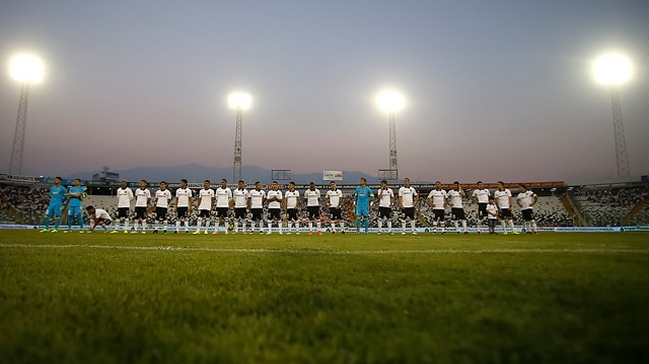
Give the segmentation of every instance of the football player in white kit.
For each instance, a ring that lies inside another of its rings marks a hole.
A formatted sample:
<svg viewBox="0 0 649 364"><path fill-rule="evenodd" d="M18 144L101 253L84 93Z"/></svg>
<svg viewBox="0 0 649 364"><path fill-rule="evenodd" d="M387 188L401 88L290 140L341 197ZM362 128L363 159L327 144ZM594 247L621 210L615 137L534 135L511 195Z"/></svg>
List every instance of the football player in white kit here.
<svg viewBox="0 0 649 364"><path fill-rule="evenodd" d="M147 180L141 180L139 189L135 190L135 212L134 229L131 233L137 233L138 227L138 222L140 222L142 227L142 234L146 234L146 228L147 210L151 200L151 196L150 192L147 188Z"/></svg>
<svg viewBox="0 0 649 364"><path fill-rule="evenodd" d="M117 215L118 224L123 222L123 229L124 233L128 233L129 218L130 204L133 199L133 193L131 189L127 187L127 183L124 179L121 182L120 188L117 189L116 193L118 201L117 209L118 211L118 217ZM110 233L116 233L119 226L115 226L115 230Z"/></svg>
<svg viewBox="0 0 649 364"><path fill-rule="evenodd" d="M417 235L415 230L416 218L416 209L415 207L419 199L419 197L414 187L410 186L410 182L409 178L404 178L404 186L401 187L398 192L399 202L400 208L405 218L402 221L402 235L406 235L406 220L409 220L411 223L411 231L413 235Z"/></svg>
<svg viewBox="0 0 649 364"><path fill-rule="evenodd" d="M211 213L214 202L215 197L214 190L210 188L211 181L205 179L203 189L200 190L198 194L198 209L197 226L196 231L192 234L196 235L201 233L201 227L204 218L205 220L205 227L204 234L208 234L208 229L209 229Z"/></svg>
<svg viewBox="0 0 649 364"><path fill-rule="evenodd" d="M445 235L445 211L447 200L447 195L446 191L441 188L441 182L436 180L435 184L435 188L429 194L427 198L427 202L429 206L433 209L433 233L436 234L437 230L438 222L441 226L441 233Z"/></svg>
<svg viewBox="0 0 649 364"><path fill-rule="evenodd" d="M272 230L272 226L273 222L276 222L278 226L279 234L282 234L282 227L281 210L283 199L282 191L279 190L279 186L277 181L273 181L271 190L267 192L266 197L266 202L268 205L268 221L267 219L268 229L267 234L271 234Z"/></svg>
<svg viewBox="0 0 649 364"><path fill-rule="evenodd" d="M330 213L332 234L336 234L336 223L340 221L340 232L344 234L344 222L342 219L342 209L343 195L341 190L337 189L336 183L332 180L330 183L330 190L327 191L325 195L325 203Z"/></svg>
<svg viewBox="0 0 649 364"><path fill-rule="evenodd" d="M519 184L519 193L517 196L517 203L521 210L527 234L538 234L537 225L533 215L533 207L537 202L539 197L535 193L530 190L528 190L524 184Z"/></svg>
<svg viewBox="0 0 649 364"><path fill-rule="evenodd" d="M289 184L289 190L285 192L284 197L285 202L284 205L284 211L286 215L287 223L287 234L290 234L294 223L295 225L295 230L296 234L299 234L299 208L300 200L299 191L295 190L295 184L292 180Z"/></svg>
<svg viewBox="0 0 649 364"><path fill-rule="evenodd" d="M193 194L191 189L187 188L187 179L182 179L180 184L180 188L175 191L176 200L175 205L175 210L177 217L175 234L179 234L181 220L184 220L185 232L187 235L189 232L189 214L191 213L192 205L192 198Z"/></svg>
<svg viewBox="0 0 649 364"><path fill-rule="evenodd" d="M501 181L497 182L498 189L494 193L494 198L498 207L502 226L504 235L507 235L506 222L508 221L513 234L518 235L519 233L515 231L515 227L512 218L511 206L512 200L512 196L510 190L504 188L504 182Z"/></svg>
<svg viewBox="0 0 649 364"><path fill-rule="evenodd" d="M255 224L258 224L259 228L259 233L262 234L263 232L263 207L264 201L266 197L265 191L262 191L261 184L258 180L255 184L255 188L249 191L249 209L251 213L252 217L251 226L252 233L256 232L255 231Z"/></svg>
<svg viewBox="0 0 649 364"><path fill-rule="evenodd" d="M392 227L392 209L395 199L394 194L392 189L388 187L388 184L386 180L382 180L380 187L377 192L376 197L379 203L378 220L378 230L377 234L381 234L382 227L384 221L387 221L387 233L393 236Z"/></svg>
<svg viewBox="0 0 649 364"><path fill-rule="evenodd" d="M222 178L221 182L221 186L217 188L215 193L216 199L216 211L215 218L216 216L215 229L213 234L218 234L219 226L222 221L225 227L225 234L228 234L228 213L234 202L232 193L231 189L227 185L227 180Z"/></svg>
<svg viewBox="0 0 649 364"><path fill-rule="evenodd" d="M489 203L490 197L490 191L485 188L482 181L477 181L477 189L473 190L472 194L470 197L472 201L478 205L477 233L480 234L482 221L484 218L488 217L487 210L486 208Z"/></svg>
<svg viewBox="0 0 649 364"><path fill-rule="evenodd" d="M163 233L166 234L167 232L167 214L168 208L171 202L172 196L170 191L166 188L167 184L164 180L160 184L160 188L156 191L155 195L156 203L154 208L156 216L153 234L157 234L160 223L161 221L163 224Z"/></svg>
<svg viewBox="0 0 649 364"><path fill-rule="evenodd" d="M309 228L309 235L313 235L313 221L316 221L317 229L317 234L322 235L321 227L320 212L320 204L319 200L321 196L320 192L315 186L314 182L310 182L309 190L308 188L304 194L304 199L307 205L307 217L309 220L308 224Z"/></svg>
<svg viewBox="0 0 649 364"><path fill-rule="evenodd" d="M458 224L461 220L464 234L468 234L466 217L465 216L465 212L463 208L462 198L466 196L466 194L460 185L458 181L453 182L453 188L447 192L448 198L447 203L451 208L451 214L455 229L456 233L459 234L460 232Z"/></svg>
<svg viewBox="0 0 649 364"><path fill-rule="evenodd" d="M234 220L234 234L238 234L238 228L240 222L242 225L242 231L245 235L246 231L246 218L249 200L248 199L248 192L245 188L245 184L243 180L239 180L238 183L238 187L233 191L234 203L234 211L235 215Z"/></svg>
<svg viewBox="0 0 649 364"><path fill-rule="evenodd" d="M98 208L96 209L92 206L87 206L86 209L89 215L90 221L90 227L87 233L91 233L96 227L101 226L105 230L104 233L108 230L108 226L112 225L112 220L109 214L105 210Z"/></svg>

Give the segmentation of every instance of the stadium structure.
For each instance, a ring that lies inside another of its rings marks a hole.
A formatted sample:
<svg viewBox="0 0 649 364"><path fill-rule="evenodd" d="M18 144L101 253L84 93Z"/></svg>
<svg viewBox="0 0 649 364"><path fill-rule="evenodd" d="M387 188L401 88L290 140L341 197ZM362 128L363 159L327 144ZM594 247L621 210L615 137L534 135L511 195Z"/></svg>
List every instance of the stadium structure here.
<svg viewBox="0 0 649 364"><path fill-rule="evenodd" d="M649 224L649 176L632 176L606 180L576 181L522 182L539 196L539 200L534 209L537 223L544 230L566 231L575 230L644 230ZM53 184L53 178L8 175L0 173L0 226L7 228L37 228L42 225L45 211L49 202L48 189ZM114 216L117 210L115 193L120 183L114 180L102 179L81 181L88 195L84 202L84 206L91 205L104 209ZM425 231L429 227L432 220L432 211L426 203L426 196L435 187L431 184L412 184L420 196L417 208L419 215L417 227ZM464 205L469 226L475 226L477 222L477 206L468 198L464 198ZM356 185L337 185L343 192L346 209L351 212L351 201ZM514 204L514 220L519 226L522 221L520 209ZM518 183L506 183L506 188L510 189L515 200ZM469 193L478 186L473 184L462 184L462 188ZM328 181L317 186L323 195L329 188ZM202 183L195 182L188 185L196 192L202 187ZM149 182L149 188L153 193L158 187L158 182ZM496 183L485 183L485 187L492 191L496 189ZM287 181L281 181L280 190L286 190L288 185ZM128 182L129 187L134 189L139 186L139 182ZM307 189L308 185L299 185L295 188L301 192ZM167 186L173 191L178 188L178 184L171 183ZM63 180L63 186L72 186L72 180ZM347 220L353 223L354 215L347 212ZM445 184L441 187L447 190L452 188L451 184ZM327 213L323 203L321 208L326 220ZM369 185L374 192L380 187L377 185ZM396 192L400 186L395 184L390 187ZM270 183L263 186L266 191L271 188ZM377 203L371 215L376 215ZM191 216L191 223L194 223L196 216ZM395 210L395 221L399 212Z"/></svg>

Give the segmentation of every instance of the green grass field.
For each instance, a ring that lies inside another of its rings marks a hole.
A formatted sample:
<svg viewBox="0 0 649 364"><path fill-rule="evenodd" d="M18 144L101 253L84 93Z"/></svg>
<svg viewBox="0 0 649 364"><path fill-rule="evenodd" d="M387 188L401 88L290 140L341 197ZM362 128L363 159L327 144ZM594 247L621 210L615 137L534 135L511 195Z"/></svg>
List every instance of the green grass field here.
<svg viewBox="0 0 649 364"><path fill-rule="evenodd" d="M0 230L0 363L123 363L130 362L191 363L214 362L247 363L271 362L346 363L447 363L649 363L649 234L638 233L545 233L534 236L435 235L270 235L191 235L47 234L23 230Z"/></svg>

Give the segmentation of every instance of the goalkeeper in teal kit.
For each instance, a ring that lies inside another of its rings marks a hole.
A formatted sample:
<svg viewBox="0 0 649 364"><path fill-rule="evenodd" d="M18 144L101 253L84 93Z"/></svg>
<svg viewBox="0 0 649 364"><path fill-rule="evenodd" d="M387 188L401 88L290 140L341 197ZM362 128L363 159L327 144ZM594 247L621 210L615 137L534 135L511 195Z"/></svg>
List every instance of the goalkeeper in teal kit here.
<svg viewBox="0 0 649 364"><path fill-rule="evenodd" d="M66 196L67 192L66 188L61 185L62 180L61 177L55 177L54 181L54 185L49 189L50 200L45 217L45 228L40 232L49 232L56 233L58 230L61 218L63 208L63 204L67 198ZM50 225L50 220L53 216L55 219L55 224L52 230L49 229Z"/></svg>
<svg viewBox="0 0 649 364"><path fill-rule="evenodd" d="M354 197L355 208L356 222L356 230L358 234L360 230L360 221L362 218L364 225L364 229L366 234L368 233L369 223L369 213L371 202L374 198L374 195L372 191L366 184L367 183L365 178L360 178L360 187L357 187Z"/></svg>
<svg viewBox="0 0 649 364"><path fill-rule="evenodd" d="M78 221L80 228L80 233L84 233L83 226L82 199L85 198L86 194L84 189L81 185L81 179L74 179L74 186L69 189L68 193L68 197L70 201L68 208L68 230L63 232L67 233L71 231L72 225L72 220L76 217Z"/></svg>

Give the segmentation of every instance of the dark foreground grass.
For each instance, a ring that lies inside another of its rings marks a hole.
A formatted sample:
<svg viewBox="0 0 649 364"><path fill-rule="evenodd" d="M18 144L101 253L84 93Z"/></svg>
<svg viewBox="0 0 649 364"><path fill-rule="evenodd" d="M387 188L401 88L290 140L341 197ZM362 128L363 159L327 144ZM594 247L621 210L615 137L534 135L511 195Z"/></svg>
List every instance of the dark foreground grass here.
<svg viewBox="0 0 649 364"><path fill-rule="evenodd" d="M276 236L157 236L93 234L45 235L30 231L0 230L0 363L46 362L50 363L201 362L313 362L328 363L379 362L582 363L649 362L649 234L541 234L537 236L378 236L374 235Z"/></svg>

